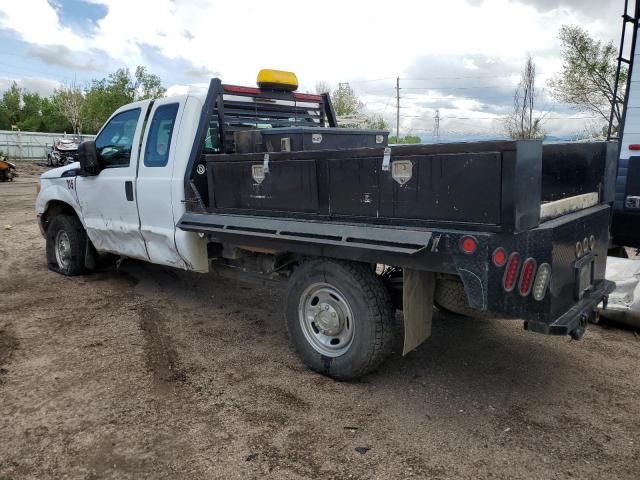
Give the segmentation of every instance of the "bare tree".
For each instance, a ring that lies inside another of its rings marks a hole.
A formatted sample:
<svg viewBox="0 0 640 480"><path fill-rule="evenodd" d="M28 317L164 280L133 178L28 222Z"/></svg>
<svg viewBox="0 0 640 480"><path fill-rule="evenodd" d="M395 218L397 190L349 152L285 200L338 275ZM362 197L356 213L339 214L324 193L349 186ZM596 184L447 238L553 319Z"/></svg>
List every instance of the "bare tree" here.
<svg viewBox="0 0 640 480"><path fill-rule="evenodd" d="M317 94L330 93L334 90L331 84L325 81L318 81L315 86L315 91Z"/></svg>
<svg viewBox="0 0 640 480"><path fill-rule="evenodd" d="M79 84L74 81L67 85L55 90L53 96L53 100L54 104L60 112L70 123L74 130L74 134L78 135L82 133L83 119L82 115L85 98L83 91Z"/></svg>
<svg viewBox="0 0 640 480"><path fill-rule="evenodd" d="M532 57L528 55L520 82L514 94L513 107L513 111L506 120L506 127L508 135L514 139L535 139L543 136L542 125L541 127L542 117L535 114L535 104L537 96L535 85L536 69Z"/></svg>

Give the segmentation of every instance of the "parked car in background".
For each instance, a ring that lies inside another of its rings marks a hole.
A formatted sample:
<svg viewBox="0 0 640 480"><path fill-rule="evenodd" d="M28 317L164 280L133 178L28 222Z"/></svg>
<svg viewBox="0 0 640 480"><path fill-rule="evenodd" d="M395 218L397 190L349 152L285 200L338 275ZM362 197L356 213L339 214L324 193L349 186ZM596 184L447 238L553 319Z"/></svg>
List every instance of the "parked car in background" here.
<svg viewBox="0 0 640 480"><path fill-rule="evenodd" d="M63 166L77 161L77 152L80 141L78 138L68 137L63 137L57 139L52 146L50 151L47 156L47 166Z"/></svg>

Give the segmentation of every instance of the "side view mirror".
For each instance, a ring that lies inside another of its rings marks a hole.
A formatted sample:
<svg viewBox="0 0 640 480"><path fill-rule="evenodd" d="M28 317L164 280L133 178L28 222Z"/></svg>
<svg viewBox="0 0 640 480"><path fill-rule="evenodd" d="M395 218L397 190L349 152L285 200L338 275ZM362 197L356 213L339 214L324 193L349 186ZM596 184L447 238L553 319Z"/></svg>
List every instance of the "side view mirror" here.
<svg viewBox="0 0 640 480"><path fill-rule="evenodd" d="M80 143L78 150L78 158L80 165L81 171L83 175L97 175L101 170L97 152L95 142L91 140Z"/></svg>

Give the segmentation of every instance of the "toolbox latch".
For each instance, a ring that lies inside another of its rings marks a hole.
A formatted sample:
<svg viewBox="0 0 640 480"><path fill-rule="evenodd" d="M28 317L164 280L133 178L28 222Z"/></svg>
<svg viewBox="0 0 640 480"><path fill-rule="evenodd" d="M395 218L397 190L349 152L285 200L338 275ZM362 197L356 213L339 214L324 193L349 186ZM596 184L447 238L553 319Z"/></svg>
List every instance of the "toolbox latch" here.
<svg viewBox="0 0 640 480"><path fill-rule="evenodd" d="M384 151L382 167L382 171L389 171L390 169L391 149L390 147L385 147Z"/></svg>
<svg viewBox="0 0 640 480"><path fill-rule="evenodd" d="M403 185L409 181L412 177L412 173L413 165L410 160L397 160L391 163L392 178L399 184Z"/></svg>
<svg viewBox="0 0 640 480"><path fill-rule="evenodd" d="M263 172L266 173L264 174L269 173L269 153L265 153L264 155L263 164Z"/></svg>
<svg viewBox="0 0 640 480"><path fill-rule="evenodd" d="M264 180L267 173L269 173L269 153L264 154L263 164L256 164L252 165L251 170L253 180L258 184L261 184Z"/></svg>

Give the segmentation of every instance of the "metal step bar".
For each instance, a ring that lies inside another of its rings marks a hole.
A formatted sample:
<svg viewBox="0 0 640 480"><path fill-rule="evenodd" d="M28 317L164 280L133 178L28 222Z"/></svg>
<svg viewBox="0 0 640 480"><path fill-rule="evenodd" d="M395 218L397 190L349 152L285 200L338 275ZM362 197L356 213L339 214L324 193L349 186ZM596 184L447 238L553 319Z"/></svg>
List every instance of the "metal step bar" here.
<svg viewBox="0 0 640 480"><path fill-rule="evenodd" d="M188 212L183 215L178 223L178 228L188 231L211 234L241 235L294 242L339 246L413 255L427 248L433 235L430 231L415 229L406 229L397 227L363 226L330 222L305 221L276 218L221 214L201 214Z"/></svg>

